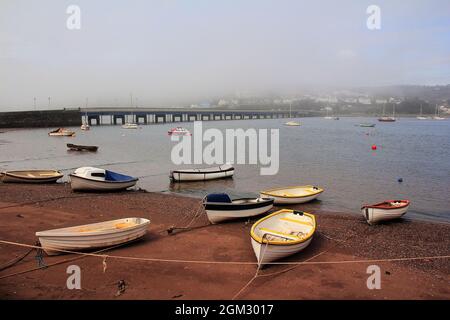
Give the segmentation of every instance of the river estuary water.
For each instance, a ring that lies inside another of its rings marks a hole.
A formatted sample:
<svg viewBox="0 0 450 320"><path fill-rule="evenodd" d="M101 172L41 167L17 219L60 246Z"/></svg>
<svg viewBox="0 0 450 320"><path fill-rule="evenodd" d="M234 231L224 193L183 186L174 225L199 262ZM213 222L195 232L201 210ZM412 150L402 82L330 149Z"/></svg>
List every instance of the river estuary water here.
<svg viewBox="0 0 450 320"><path fill-rule="evenodd" d="M380 123L374 119L349 117L338 120L327 120L320 118L307 118L297 119L302 125L298 127L285 126L286 119L218 121L203 122L203 129L216 128L222 131L234 128L279 129L279 170L277 174L269 176L260 175L260 167L256 165L236 165L235 175L233 179L177 184L171 184L168 177L170 170L178 167L171 162L171 150L176 143L171 141L166 132L175 124L146 125L137 130L127 130L117 126L92 127L90 131L84 132L75 127L76 137L48 137L47 132L54 128L10 130L0 133L0 170L43 168L61 169L66 174L81 166L96 166L139 177L138 186L149 191L170 191L198 197L214 191L227 192L235 197L257 194L259 190L284 186L314 184L326 189L318 200L304 206L307 211L321 210L359 213L360 204L377 202L388 199L403 198L412 200L407 218L450 222L450 120L438 121L403 118L394 123ZM67 151L66 143L98 145L100 150L95 153L80 153ZM377 123L375 128L364 128L357 125L363 122ZM180 124L193 132L193 123ZM378 150L372 150L371 145L376 145Z"/></svg>

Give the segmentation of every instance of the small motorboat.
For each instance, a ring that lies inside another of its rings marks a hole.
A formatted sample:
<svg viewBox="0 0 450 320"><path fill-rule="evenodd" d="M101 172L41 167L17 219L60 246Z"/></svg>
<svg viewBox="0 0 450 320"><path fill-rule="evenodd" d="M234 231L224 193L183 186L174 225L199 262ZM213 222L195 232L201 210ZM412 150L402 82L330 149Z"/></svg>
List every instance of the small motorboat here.
<svg viewBox="0 0 450 320"><path fill-rule="evenodd" d="M7 183L54 183L59 179L63 177L63 175L60 171L54 170L19 170L15 171L6 171L2 172L0 177L2 182Z"/></svg>
<svg viewBox="0 0 450 320"><path fill-rule="evenodd" d="M188 135L188 136L192 135L188 129L181 127L175 127L177 128L173 128L168 131L168 135Z"/></svg>
<svg viewBox="0 0 450 320"><path fill-rule="evenodd" d="M264 197L273 198L275 204L295 204L304 203L312 200L317 198L324 190L318 187L310 185L304 186L298 186L286 187L261 191L259 196Z"/></svg>
<svg viewBox="0 0 450 320"><path fill-rule="evenodd" d="M133 217L84 225L70 227L37 232L36 234L43 249L48 255L55 255L65 253L57 250L74 251L78 251L89 250L108 247L132 241L142 237L146 234L150 220L143 218L137 218Z"/></svg>
<svg viewBox="0 0 450 320"><path fill-rule="evenodd" d="M310 244L316 229L316 221L314 215L304 212L287 209L282 209L259 220L252 226L250 234L252 246L259 265L271 262L297 253L305 248Z"/></svg>
<svg viewBox="0 0 450 320"><path fill-rule="evenodd" d="M399 218L404 215L407 211L410 204L410 200L388 200L383 202L371 205L365 205L361 207L361 211L364 216L369 224L375 224L382 221L390 220Z"/></svg>
<svg viewBox="0 0 450 320"><path fill-rule="evenodd" d="M69 150L76 151L84 151L95 152L98 150L98 146L87 146L83 145L67 144L67 148L69 148Z"/></svg>
<svg viewBox="0 0 450 320"><path fill-rule="evenodd" d="M359 126L362 127L375 127L376 125L377 124L369 123L360 123Z"/></svg>
<svg viewBox="0 0 450 320"><path fill-rule="evenodd" d="M218 193L216 194L210 194L205 197L204 205L209 221L213 224L229 220L255 216L269 211L273 206L274 199L264 198L242 198L231 200L227 193Z"/></svg>
<svg viewBox="0 0 450 320"><path fill-rule="evenodd" d="M378 121L381 122L395 122L396 120L396 118L387 116L385 116L378 118Z"/></svg>
<svg viewBox="0 0 450 320"><path fill-rule="evenodd" d="M288 121L290 122L286 122L285 125L288 126L300 126L301 124L297 122L293 121Z"/></svg>
<svg viewBox="0 0 450 320"><path fill-rule="evenodd" d="M416 119L421 120L428 120L431 118L424 116L417 116Z"/></svg>
<svg viewBox="0 0 450 320"><path fill-rule="evenodd" d="M75 191L117 191L126 189L135 185L138 180L138 178L133 177L103 169L92 167L82 167L75 170L70 176L71 188Z"/></svg>
<svg viewBox="0 0 450 320"><path fill-rule="evenodd" d="M122 125L122 128L125 129L137 129L139 128L137 124L135 123L124 123L126 124Z"/></svg>
<svg viewBox="0 0 450 320"><path fill-rule="evenodd" d="M90 126L87 124L82 124L80 128L81 130L86 131L90 130Z"/></svg>
<svg viewBox="0 0 450 320"><path fill-rule="evenodd" d="M74 136L75 134L75 132L64 128L58 128L48 133L49 136Z"/></svg>
<svg viewBox="0 0 450 320"><path fill-rule="evenodd" d="M174 170L170 172L170 179L177 182L192 181L200 181L218 179L232 177L234 173L234 167L229 164L225 164L225 165L214 167L198 169L186 169Z"/></svg>

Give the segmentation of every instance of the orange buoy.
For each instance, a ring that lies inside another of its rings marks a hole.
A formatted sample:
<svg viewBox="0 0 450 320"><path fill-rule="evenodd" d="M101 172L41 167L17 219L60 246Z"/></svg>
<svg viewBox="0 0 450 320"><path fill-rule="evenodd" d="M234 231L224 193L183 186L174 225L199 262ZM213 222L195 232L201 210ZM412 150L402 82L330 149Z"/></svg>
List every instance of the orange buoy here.
<svg viewBox="0 0 450 320"><path fill-rule="evenodd" d="M377 150L377 146L376 145L372 145L371 149L373 150Z"/></svg>

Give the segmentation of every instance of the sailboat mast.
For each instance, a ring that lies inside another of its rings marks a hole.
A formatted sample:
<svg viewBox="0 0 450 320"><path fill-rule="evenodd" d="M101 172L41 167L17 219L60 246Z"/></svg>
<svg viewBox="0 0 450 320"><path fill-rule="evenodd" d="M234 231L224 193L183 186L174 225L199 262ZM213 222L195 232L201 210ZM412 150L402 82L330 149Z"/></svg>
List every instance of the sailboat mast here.
<svg viewBox="0 0 450 320"><path fill-rule="evenodd" d="M290 105L289 118L292 118L292 103L290 100L290 104L288 105Z"/></svg>

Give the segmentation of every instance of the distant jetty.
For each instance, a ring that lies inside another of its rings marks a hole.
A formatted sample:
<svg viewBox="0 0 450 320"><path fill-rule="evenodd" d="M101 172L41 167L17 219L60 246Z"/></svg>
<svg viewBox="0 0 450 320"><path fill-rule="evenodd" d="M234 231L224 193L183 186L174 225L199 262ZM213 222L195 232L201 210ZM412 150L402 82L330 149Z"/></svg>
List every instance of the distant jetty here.
<svg viewBox="0 0 450 320"><path fill-rule="evenodd" d="M262 119L295 118L313 116L317 116L317 113L309 111L264 110L252 109L243 109L191 108L88 108L84 109L74 109L31 111L5 112L0 113L0 128L21 128L44 127L62 127L79 126L83 123L87 123L91 126L100 125L121 125L125 123L151 124L183 122L202 121L239 120Z"/></svg>

